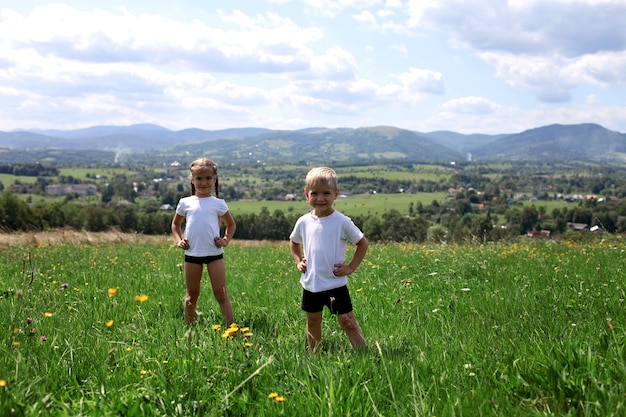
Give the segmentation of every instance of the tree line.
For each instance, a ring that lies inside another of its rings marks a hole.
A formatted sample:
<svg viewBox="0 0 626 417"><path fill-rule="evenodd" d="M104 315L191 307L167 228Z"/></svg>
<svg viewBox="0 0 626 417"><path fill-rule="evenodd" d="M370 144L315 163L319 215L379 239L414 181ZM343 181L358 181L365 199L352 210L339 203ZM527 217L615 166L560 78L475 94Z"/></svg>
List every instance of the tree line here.
<svg viewBox="0 0 626 417"><path fill-rule="evenodd" d="M581 224L611 233L626 233L626 177L621 169L609 167L583 167L567 175L554 173L564 171L562 167L518 165L496 168L478 165L459 166L451 175L436 176L431 179L407 180L360 176L348 173L339 176L342 192L353 194L372 192L386 194L452 191L444 201L433 201L429 204L411 202L405 210L390 209L383 213L353 216L355 222L372 241L448 242L452 243L497 241L517 237L533 230L549 230L552 236L568 233L572 224ZM98 187L99 195L86 202L77 195L67 195L62 201L33 203L31 198L19 198L20 193L45 194L45 186L53 181L39 173L34 183L25 184L17 181L0 193L0 231L4 232L68 228L96 232L114 229L145 234L169 234L173 207L180 198L189 194L187 179L181 172L158 173L149 169L135 169L140 174L112 174ZM236 166L221 170L221 178L234 178L220 184L220 196L229 201L241 199L279 199L289 192L300 194L307 167L268 167ZM299 214L278 210L271 212L265 207L258 213L236 215L237 238L257 240L286 240ZM569 194L583 194L593 192L593 198L580 198L560 208L548 210L544 204L550 200L567 198ZM389 171L408 172L416 168L410 164L389 166ZM72 184L82 182L70 176L57 176L55 180ZM163 205L170 205L170 211L163 211ZM151 180L158 176L160 181Z"/></svg>

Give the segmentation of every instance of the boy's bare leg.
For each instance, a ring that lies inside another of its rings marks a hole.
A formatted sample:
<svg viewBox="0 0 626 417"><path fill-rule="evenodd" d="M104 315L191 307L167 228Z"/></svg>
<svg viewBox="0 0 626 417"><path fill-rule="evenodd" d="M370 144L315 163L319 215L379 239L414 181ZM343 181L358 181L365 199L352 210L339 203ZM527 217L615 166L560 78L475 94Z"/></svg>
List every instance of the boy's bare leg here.
<svg viewBox="0 0 626 417"><path fill-rule="evenodd" d="M359 349L365 347L366 343L362 332L352 311L345 314L338 314L338 321L341 326L348 336L351 344L354 349Z"/></svg>
<svg viewBox="0 0 626 417"><path fill-rule="evenodd" d="M307 331L308 353L314 353L316 352L322 337L322 312L315 313L311 313L307 312Z"/></svg>

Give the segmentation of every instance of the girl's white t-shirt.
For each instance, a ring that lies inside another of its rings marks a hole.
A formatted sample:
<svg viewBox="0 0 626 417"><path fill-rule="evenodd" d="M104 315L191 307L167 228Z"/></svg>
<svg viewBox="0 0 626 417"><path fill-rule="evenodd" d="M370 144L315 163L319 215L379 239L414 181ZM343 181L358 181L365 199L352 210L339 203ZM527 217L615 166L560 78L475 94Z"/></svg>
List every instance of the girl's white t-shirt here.
<svg viewBox="0 0 626 417"><path fill-rule="evenodd" d="M185 252L186 255L195 257L214 256L223 253L223 249L215 245L214 238L220 236L220 217L228 212L228 206L224 200L212 196L200 198L196 196L191 196L180 199L176 209L177 214L185 217L184 237L188 239L190 247Z"/></svg>
<svg viewBox="0 0 626 417"><path fill-rule="evenodd" d="M307 271L301 275L300 281L303 288L312 292L320 292L347 285L347 276L336 277L333 273L335 263L345 263L347 243L357 244L364 236L360 229L354 224L350 218L336 210L331 214L322 218L314 216L311 212L304 215L298 219L290 236L290 240L295 243L303 245L303 253L307 263Z"/></svg>

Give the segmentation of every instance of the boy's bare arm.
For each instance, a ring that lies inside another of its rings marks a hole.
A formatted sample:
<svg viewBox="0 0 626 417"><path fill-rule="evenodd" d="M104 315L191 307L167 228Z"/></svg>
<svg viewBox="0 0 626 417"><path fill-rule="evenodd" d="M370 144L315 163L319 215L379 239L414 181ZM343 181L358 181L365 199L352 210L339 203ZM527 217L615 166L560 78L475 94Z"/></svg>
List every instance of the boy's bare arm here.
<svg viewBox="0 0 626 417"><path fill-rule="evenodd" d="M302 250L301 245L290 240L290 250L293 258L298 270L303 273L306 272L306 259L302 255Z"/></svg>
<svg viewBox="0 0 626 417"><path fill-rule="evenodd" d="M356 245L356 249L353 258L349 264L353 271L354 272L358 268L365 256L368 249L369 244L366 238L364 236Z"/></svg>
<svg viewBox="0 0 626 417"><path fill-rule="evenodd" d="M352 274L357 269L364 258L368 248L368 240L364 237L358 242L357 242L355 251L352 260L347 264L336 264L334 272L335 276L344 276Z"/></svg>

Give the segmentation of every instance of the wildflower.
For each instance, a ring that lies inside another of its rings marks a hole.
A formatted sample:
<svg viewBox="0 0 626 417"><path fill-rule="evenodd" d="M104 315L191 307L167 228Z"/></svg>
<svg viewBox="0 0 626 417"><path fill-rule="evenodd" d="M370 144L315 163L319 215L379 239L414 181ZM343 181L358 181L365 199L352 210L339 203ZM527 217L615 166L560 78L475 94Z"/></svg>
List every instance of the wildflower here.
<svg viewBox="0 0 626 417"><path fill-rule="evenodd" d="M108 320L106 323L106 327L112 327L114 323L114 320Z"/></svg>
<svg viewBox="0 0 626 417"><path fill-rule="evenodd" d="M36 334L37 332L36 328L32 328L31 330L31 334Z"/></svg>
<svg viewBox="0 0 626 417"><path fill-rule="evenodd" d="M117 288L109 288L107 292L108 296L111 297L115 296L117 291Z"/></svg>
<svg viewBox="0 0 626 417"><path fill-rule="evenodd" d="M52 317L53 314L49 312L44 312L44 316L48 318Z"/></svg>
<svg viewBox="0 0 626 417"><path fill-rule="evenodd" d="M247 338L253 336L253 333L251 332L246 332L245 334L244 332L244 337Z"/></svg>
<svg viewBox="0 0 626 417"><path fill-rule="evenodd" d="M13 327L13 334L15 334L19 333L19 328L15 327L14 329Z"/></svg>
<svg viewBox="0 0 626 417"><path fill-rule="evenodd" d="M140 295L136 295L134 298L135 301L144 302L148 300L148 296L144 294Z"/></svg>
<svg viewBox="0 0 626 417"><path fill-rule="evenodd" d="M41 336L40 340L45 342L46 340L47 342L47 338L44 334L43 336Z"/></svg>
<svg viewBox="0 0 626 417"><path fill-rule="evenodd" d="M2 379L0 379L0 387L5 387L7 384L6 380Z"/></svg>
<svg viewBox="0 0 626 417"><path fill-rule="evenodd" d="M243 327L239 329L242 333L248 332L249 328L247 327Z"/></svg>
<svg viewBox="0 0 626 417"><path fill-rule="evenodd" d="M214 326L213 324L212 329L216 331L220 331L221 329L221 325L217 324L215 325Z"/></svg>
<svg viewBox="0 0 626 417"><path fill-rule="evenodd" d="M239 329L235 327L231 327L227 329L222 335L223 338L228 338L232 339L237 332L238 330Z"/></svg>
<svg viewBox="0 0 626 417"><path fill-rule="evenodd" d="M21 343L18 341L13 341L12 344L13 347L19 347Z"/></svg>
<svg viewBox="0 0 626 417"><path fill-rule="evenodd" d="M33 320L31 317L29 317L26 319L26 323L28 324L31 324Z"/></svg>
<svg viewBox="0 0 626 417"><path fill-rule="evenodd" d="M62 288L66 288L69 287L69 284L65 283L62 283L61 286Z"/></svg>
<svg viewBox="0 0 626 417"><path fill-rule="evenodd" d="M254 345L253 344L249 342L247 342L243 345L246 347L250 347Z"/></svg>
<svg viewBox="0 0 626 417"><path fill-rule="evenodd" d="M279 393L273 392L268 395L268 398L273 400L274 403L280 402L284 402L286 397L278 395L278 394Z"/></svg>

